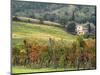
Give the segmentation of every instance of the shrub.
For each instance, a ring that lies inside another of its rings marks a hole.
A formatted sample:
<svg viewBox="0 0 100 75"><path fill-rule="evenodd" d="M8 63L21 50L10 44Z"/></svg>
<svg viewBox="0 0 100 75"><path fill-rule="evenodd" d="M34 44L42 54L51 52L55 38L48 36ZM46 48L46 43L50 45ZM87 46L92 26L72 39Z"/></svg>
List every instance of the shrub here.
<svg viewBox="0 0 100 75"><path fill-rule="evenodd" d="M75 32L76 24L74 22L70 22L69 24L68 22L67 31L74 34L75 34Z"/></svg>

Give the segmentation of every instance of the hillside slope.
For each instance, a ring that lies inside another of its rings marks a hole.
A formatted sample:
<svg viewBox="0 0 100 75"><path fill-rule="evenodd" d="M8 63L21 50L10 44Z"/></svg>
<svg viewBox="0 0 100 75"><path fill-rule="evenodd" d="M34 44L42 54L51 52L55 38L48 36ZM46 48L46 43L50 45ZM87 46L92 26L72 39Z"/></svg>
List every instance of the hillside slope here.
<svg viewBox="0 0 100 75"><path fill-rule="evenodd" d="M51 38L53 38L57 40L58 38L58 40L62 39L69 40L74 40L75 36L74 36L70 34L69 34L62 29L57 27L45 25L39 24L35 24L20 22L13 22L12 25L12 38L33 38L46 39L44 40Z"/></svg>
<svg viewBox="0 0 100 75"><path fill-rule="evenodd" d="M95 21L96 17L96 8L95 6L75 5L64 4L50 3L33 2L27 2L23 1L25 2L22 1L12 0L12 14L13 16L17 16L30 17L35 19L39 19L41 18L42 20L46 20L59 23L63 25L67 24L67 22L69 22L72 18L74 12L74 19L75 21L80 23L80 22L84 23L82 22L86 22L88 21L93 23L96 24L96 19Z"/></svg>

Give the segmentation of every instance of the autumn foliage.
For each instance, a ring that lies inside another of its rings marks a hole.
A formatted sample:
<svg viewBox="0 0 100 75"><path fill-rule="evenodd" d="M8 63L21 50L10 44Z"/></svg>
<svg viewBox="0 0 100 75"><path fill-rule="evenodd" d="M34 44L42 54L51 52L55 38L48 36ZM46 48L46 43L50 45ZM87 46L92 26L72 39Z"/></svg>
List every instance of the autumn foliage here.
<svg viewBox="0 0 100 75"><path fill-rule="evenodd" d="M96 68L96 52L95 39L84 39L80 37L77 37L79 38L75 41L71 42L67 44L66 41L62 40L57 41L51 38L48 39L48 41L41 43L37 40L33 41L24 39L23 42L22 48L16 48L18 47L13 48L12 55L13 53L13 57L12 61L13 65L22 65L27 67L36 68L46 67L57 68L61 67L62 68L74 68L78 70L81 69L89 69Z"/></svg>

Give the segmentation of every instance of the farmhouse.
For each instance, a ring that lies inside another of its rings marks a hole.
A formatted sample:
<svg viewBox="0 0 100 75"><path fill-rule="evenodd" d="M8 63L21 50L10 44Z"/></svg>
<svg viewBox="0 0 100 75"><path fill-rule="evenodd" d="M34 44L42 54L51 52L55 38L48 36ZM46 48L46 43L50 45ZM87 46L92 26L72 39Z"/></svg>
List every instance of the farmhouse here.
<svg viewBox="0 0 100 75"><path fill-rule="evenodd" d="M79 35L85 35L83 34L94 35L95 33L95 25L92 23L86 22L88 23L82 24L76 24L76 29L75 30L78 36Z"/></svg>
<svg viewBox="0 0 100 75"><path fill-rule="evenodd" d="M78 35L82 35L90 33L89 30L89 24L91 27L91 24L87 22L88 23L82 24L76 24L76 29L75 30L77 34Z"/></svg>
<svg viewBox="0 0 100 75"><path fill-rule="evenodd" d="M83 35L88 33L88 27L84 24L77 24L76 26L76 30L75 28L77 35Z"/></svg>

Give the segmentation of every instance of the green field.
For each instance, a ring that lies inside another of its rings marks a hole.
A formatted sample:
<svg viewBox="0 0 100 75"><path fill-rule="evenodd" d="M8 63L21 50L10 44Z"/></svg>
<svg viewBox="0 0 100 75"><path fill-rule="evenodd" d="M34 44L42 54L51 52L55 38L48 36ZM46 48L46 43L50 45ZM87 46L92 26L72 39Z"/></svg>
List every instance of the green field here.
<svg viewBox="0 0 100 75"><path fill-rule="evenodd" d="M67 68L69 69L59 68L56 69L52 68L46 68L34 69L27 68L18 66L12 68L12 73L30 73L43 72L53 72L58 71L59 73L59 71L72 70L77 70L74 68Z"/></svg>
<svg viewBox="0 0 100 75"><path fill-rule="evenodd" d="M36 38L47 39L51 37L51 38L58 39L59 39L74 40L75 38L76 37L72 35L67 33L62 29L57 27L45 25L39 24L33 24L21 22L13 22L12 25L12 38L24 38L29 37Z"/></svg>
<svg viewBox="0 0 100 75"><path fill-rule="evenodd" d="M12 69L12 73L25 73L38 72L44 72L57 71L64 71L64 69L59 69L47 68L34 69L27 68L19 67L13 67Z"/></svg>
<svg viewBox="0 0 100 75"><path fill-rule="evenodd" d="M36 39L45 40L45 41L49 39L50 38L54 39L55 40L62 40L62 39L69 42L70 41L72 41L76 39L76 36L70 34L64 31L64 29L57 27L51 26L40 24L34 24L30 23L18 22L13 21L12 24L12 38L13 42L12 40L13 44L13 45L17 43L19 43L20 44L23 39L28 39L26 38L32 39Z"/></svg>

